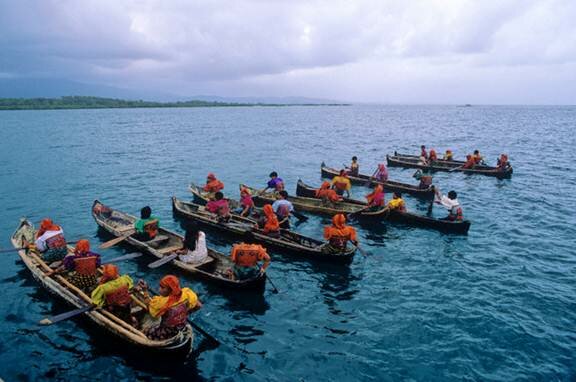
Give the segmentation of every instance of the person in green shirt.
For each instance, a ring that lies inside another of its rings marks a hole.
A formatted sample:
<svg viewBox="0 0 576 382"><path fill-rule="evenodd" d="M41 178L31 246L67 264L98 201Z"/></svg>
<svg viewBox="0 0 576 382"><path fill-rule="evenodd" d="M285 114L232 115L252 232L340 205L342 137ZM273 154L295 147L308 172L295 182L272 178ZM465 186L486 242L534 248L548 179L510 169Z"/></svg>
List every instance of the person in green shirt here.
<svg viewBox="0 0 576 382"><path fill-rule="evenodd" d="M160 226L160 222L158 218L152 215L151 207L147 206L141 209L141 218L135 222L134 226L136 231L136 239L142 241L147 241L153 239L158 233L158 229Z"/></svg>
<svg viewBox="0 0 576 382"><path fill-rule="evenodd" d="M102 276L97 287L92 291L91 296L92 303L99 308L104 308L119 317L125 321L133 324L137 323L131 313L131 290L133 287L133 280L127 275L119 276L119 271L117 266L113 264L105 264L103 268Z"/></svg>

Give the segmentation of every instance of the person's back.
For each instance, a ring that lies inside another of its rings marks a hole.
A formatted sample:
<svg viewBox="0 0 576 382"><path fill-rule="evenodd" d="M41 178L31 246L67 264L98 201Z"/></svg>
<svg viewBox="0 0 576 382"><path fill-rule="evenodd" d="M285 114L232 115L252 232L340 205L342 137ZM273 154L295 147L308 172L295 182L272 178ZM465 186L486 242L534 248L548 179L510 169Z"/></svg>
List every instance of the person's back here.
<svg viewBox="0 0 576 382"><path fill-rule="evenodd" d="M136 239L140 241L148 241L152 239L157 236L159 227L160 227L160 222L158 218L152 215L152 211L150 207L146 206L141 209L141 215L140 219L136 221L134 225L136 232Z"/></svg>
<svg viewBox="0 0 576 382"><path fill-rule="evenodd" d="M133 286L133 281L129 275L119 275L118 268L113 264L104 264L102 271L102 276L97 287L92 291L91 296L92 303L98 307L103 307L107 310L118 316L124 320L133 324L135 323L131 315L131 304L132 300L130 291Z"/></svg>
<svg viewBox="0 0 576 382"><path fill-rule="evenodd" d="M219 191L215 193L215 199L208 202L205 208L208 211L217 214L219 221L226 221L230 216L230 210L228 200L224 199L223 194Z"/></svg>
<svg viewBox="0 0 576 382"><path fill-rule="evenodd" d="M260 223L262 227L264 233L270 236L279 236L280 226L277 215L275 213L273 208L271 204L267 204L263 206L263 210L264 216Z"/></svg>
<svg viewBox="0 0 576 382"><path fill-rule="evenodd" d="M372 193L366 195L367 202L369 207L383 207L385 204L385 196L382 185L377 185Z"/></svg>
<svg viewBox="0 0 576 382"><path fill-rule="evenodd" d="M393 195L393 199L388 202L387 207L390 210L401 212L406 212L406 208L405 203L400 193L395 192Z"/></svg>
<svg viewBox="0 0 576 382"><path fill-rule="evenodd" d="M336 214L332 220L332 225L324 227L324 237L333 251L345 251L347 248L347 244L349 240L355 245L357 245L357 237L356 230L352 227L346 225L346 217L342 214Z"/></svg>
<svg viewBox="0 0 576 382"><path fill-rule="evenodd" d="M435 161L439 158L437 158L437 154L435 150L436 149L430 149L429 156L429 160L431 161Z"/></svg>
<svg viewBox="0 0 576 382"><path fill-rule="evenodd" d="M272 207L279 220L281 228L289 229L290 227L289 218L291 214L294 210L292 203L288 200L288 193L284 190L279 192L279 199L275 201L272 205Z"/></svg>
<svg viewBox="0 0 576 382"><path fill-rule="evenodd" d="M205 233L201 231L194 227L190 227L186 232L185 237L183 244L183 248L178 251L180 260L187 263L193 263L198 264L203 262L207 259L208 255L208 250L207 250Z"/></svg>
<svg viewBox="0 0 576 382"><path fill-rule="evenodd" d="M80 288L86 291L90 291L97 285L97 269L100 265L100 255L91 251L89 241L84 239L77 242L74 250L74 254L66 256L63 261L63 267L69 272L66 276L71 283Z"/></svg>
<svg viewBox="0 0 576 382"><path fill-rule="evenodd" d="M330 182L326 181L324 181L321 186L315 193L315 197L323 200L327 202L334 203L342 200L341 199L341 198L334 190L330 189Z"/></svg>
<svg viewBox="0 0 576 382"><path fill-rule="evenodd" d="M453 154L451 150L446 150L445 154L444 155L443 160L450 161L454 160L453 159Z"/></svg>
<svg viewBox="0 0 576 382"><path fill-rule="evenodd" d="M346 191L348 198L350 195L351 183L349 179L347 178L345 170L341 170L338 176L334 177L332 180L331 184L338 195L342 196Z"/></svg>
<svg viewBox="0 0 576 382"><path fill-rule="evenodd" d="M232 271L233 271L233 275L236 280L241 280L250 279L256 277L261 271L264 272L270 264L270 258L265 249L261 245L253 244L240 243L234 245L231 254L231 259L234 264ZM261 269L258 265L259 261L265 261Z"/></svg>
<svg viewBox="0 0 576 382"><path fill-rule="evenodd" d="M278 175L275 171L274 171L269 174L270 179L267 183L267 187L263 190L271 189L278 192L284 190L284 182Z"/></svg>
<svg viewBox="0 0 576 382"><path fill-rule="evenodd" d="M464 169L472 169L475 167L476 163L476 161L473 155L467 155L465 164L461 167Z"/></svg>
<svg viewBox="0 0 576 382"><path fill-rule="evenodd" d="M216 178L215 174L211 173L210 172L207 176L206 184L203 188L204 191L210 193L215 193L222 190L224 188L224 184L219 180Z"/></svg>
<svg viewBox="0 0 576 382"><path fill-rule="evenodd" d="M433 179L431 173L430 175L429 171L425 170L424 171L419 169L414 173L413 177L417 180L419 181L419 188L421 189L425 189L429 188L432 184Z"/></svg>
<svg viewBox="0 0 576 382"><path fill-rule="evenodd" d="M62 260L68 252L67 244L64 235L64 233L61 227L53 223L51 219L46 218L42 220L40 228L36 234L35 249L40 253L43 260L48 264Z"/></svg>

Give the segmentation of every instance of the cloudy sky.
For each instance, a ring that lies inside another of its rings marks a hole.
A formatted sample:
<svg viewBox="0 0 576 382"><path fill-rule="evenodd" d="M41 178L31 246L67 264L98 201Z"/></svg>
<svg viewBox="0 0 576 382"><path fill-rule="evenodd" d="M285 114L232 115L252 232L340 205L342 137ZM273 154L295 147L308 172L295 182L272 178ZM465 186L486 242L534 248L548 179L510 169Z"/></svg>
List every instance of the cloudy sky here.
<svg viewBox="0 0 576 382"><path fill-rule="evenodd" d="M276 0L0 0L0 78L60 78L82 82L184 95L206 94L228 96L307 96L361 102L400 103L576 104L576 0L328 0L324 1Z"/></svg>

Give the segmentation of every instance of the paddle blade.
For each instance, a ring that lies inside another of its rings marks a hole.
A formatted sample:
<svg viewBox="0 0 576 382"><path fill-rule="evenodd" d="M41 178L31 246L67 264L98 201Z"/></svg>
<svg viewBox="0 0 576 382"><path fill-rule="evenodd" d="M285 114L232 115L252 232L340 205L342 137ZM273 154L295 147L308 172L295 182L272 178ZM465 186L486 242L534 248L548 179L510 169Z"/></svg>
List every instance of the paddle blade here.
<svg viewBox="0 0 576 382"><path fill-rule="evenodd" d="M79 315L91 310L95 308L92 304L84 307L80 308L67 312L61 314L50 318L45 318L38 322L41 325L50 325Z"/></svg>
<svg viewBox="0 0 576 382"><path fill-rule="evenodd" d="M166 256L152 263L148 264L148 267L152 269L157 268L167 263L172 261L178 257L178 254L172 254L168 256Z"/></svg>
<svg viewBox="0 0 576 382"><path fill-rule="evenodd" d="M122 256L121 256L102 262L102 265L117 262L137 258L143 255L143 254L139 252L135 252Z"/></svg>
<svg viewBox="0 0 576 382"><path fill-rule="evenodd" d="M123 236L111 240L104 243L100 245L99 249L106 249L111 247L127 239L131 234Z"/></svg>
<svg viewBox="0 0 576 382"><path fill-rule="evenodd" d="M50 319L46 318L39 321L40 326L41 325L51 325L52 323L52 321Z"/></svg>

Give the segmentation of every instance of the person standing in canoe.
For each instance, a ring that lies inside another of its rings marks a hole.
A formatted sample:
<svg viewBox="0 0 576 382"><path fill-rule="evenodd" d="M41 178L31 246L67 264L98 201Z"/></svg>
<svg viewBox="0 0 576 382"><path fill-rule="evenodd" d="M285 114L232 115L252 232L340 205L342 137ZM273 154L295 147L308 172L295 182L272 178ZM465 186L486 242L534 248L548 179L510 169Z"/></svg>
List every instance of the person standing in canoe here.
<svg viewBox="0 0 576 382"><path fill-rule="evenodd" d="M347 197L350 198L351 183L349 178L347 176L345 170L341 170L338 176L334 177L331 182L331 186L340 197L346 193Z"/></svg>
<svg viewBox="0 0 576 382"><path fill-rule="evenodd" d="M452 161L453 159L453 154L451 150L449 148L445 153L443 157L443 160L448 161Z"/></svg>
<svg viewBox="0 0 576 382"><path fill-rule="evenodd" d="M229 272L229 278L236 280L245 280L257 277L260 273L264 273L268 267L271 260L265 248L258 244L251 244L241 243L234 245L231 254L231 259L234 264L232 269ZM258 263L263 261L262 268Z"/></svg>
<svg viewBox="0 0 576 382"><path fill-rule="evenodd" d="M293 204L288 200L287 201L288 195L287 191L283 190L278 193L279 199L273 202L272 207L276 215L279 220L279 224L280 228L290 229L290 223L289 219L294 210Z"/></svg>
<svg viewBox="0 0 576 382"><path fill-rule="evenodd" d="M105 264L103 267L102 277L100 278L99 285L92 291L91 296L92 303L98 307L106 309L123 320L136 326L137 322L131 313L131 304L132 300L130 291L133 286L133 281L129 275L119 275L119 271L117 266L113 264Z"/></svg>
<svg viewBox="0 0 576 382"><path fill-rule="evenodd" d="M159 291L160 295L150 298L148 294L148 286L143 280L139 280L138 287L144 294L144 300L148 306L148 313L152 319L152 323L148 322L143 329L144 333L152 340L162 340L174 337L185 328L189 313L200 309L202 305L195 292L188 288L181 288L179 279L173 275L167 275L160 280L159 287Z"/></svg>
<svg viewBox="0 0 576 382"><path fill-rule="evenodd" d="M331 204L336 203L342 200L342 198L332 189L330 189L330 182L326 181L324 181L319 189L316 190L315 195L316 198L322 199L325 204Z"/></svg>
<svg viewBox="0 0 576 382"><path fill-rule="evenodd" d="M328 241L328 245L331 251L336 252L346 252L348 240L354 245L358 245L356 230L352 227L346 225L346 217L342 214L336 214L332 220L332 225L324 227L324 238Z"/></svg>
<svg viewBox="0 0 576 382"><path fill-rule="evenodd" d="M446 197L446 195L442 195L439 189L437 188L434 203L440 204L448 210L448 216L447 216L441 220L458 221L463 221L463 213L462 208L458 200L456 191L450 191Z"/></svg>
<svg viewBox="0 0 576 382"><path fill-rule="evenodd" d="M222 190L224 188L224 184L221 181L217 179L214 173L209 173L207 176L206 183L204 187L203 186L203 191L213 194L217 192Z"/></svg>
<svg viewBox="0 0 576 382"><path fill-rule="evenodd" d="M352 156L352 161L349 168L348 169L348 174L351 176L357 177L359 174L359 168L358 159L356 156Z"/></svg>
<svg viewBox="0 0 576 382"><path fill-rule="evenodd" d="M280 226L277 215L275 213L273 207L269 204L265 204L263 207L264 216L260 219L256 225L256 228L262 229L265 234L269 236L276 237L280 236Z"/></svg>
<svg viewBox="0 0 576 382"><path fill-rule="evenodd" d="M147 241L151 240L157 236L159 227L160 227L160 222L158 218L152 215L152 209L148 206L146 206L141 209L141 218L135 222L134 226L136 231L135 238L140 241Z"/></svg>
<svg viewBox="0 0 576 382"><path fill-rule="evenodd" d="M66 255L68 250L64 233L61 227L53 223L52 219L46 218L42 220L39 230L36 232L36 239L34 245L30 250L35 250L41 254L42 260L48 264L63 260Z"/></svg>
<svg viewBox="0 0 576 382"><path fill-rule="evenodd" d="M205 233L201 231L195 226L190 226L186 231L182 249L175 251L175 253L179 254L179 260L191 264L202 264L208 257L208 253Z"/></svg>
<svg viewBox="0 0 576 382"><path fill-rule="evenodd" d="M284 182L282 178L278 177L278 175L276 171L274 171L269 174L270 180L267 184L266 188L265 188L259 192L262 193L266 192L269 188L277 192L284 190Z"/></svg>
<svg viewBox="0 0 576 382"><path fill-rule="evenodd" d="M247 217L251 216L254 211L255 205L252 198L251 193L249 189L245 187L241 187L240 194L240 208L235 212L242 216Z"/></svg>
<svg viewBox="0 0 576 382"><path fill-rule="evenodd" d="M376 170L372 176L373 179L374 177L376 181L384 183L388 181L388 171L386 165L383 163L378 164L378 165Z"/></svg>
<svg viewBox="0 0 576 382"><path fill-rule="evenodd" d="M384 191L382 185L378 184L373 191L369 194L365 196L367 200L368 206L368 208L374 209L378 209L385 206L385 196Z"/></svg>
<svg viewBox="0 0 576 382"><path fill-rule="evenodd" d="M433 179L430 171L426 169L418 169L413 175L414 178L420 182L419 184L419 188L422 189L428 189L432 184Z"/></svg>
<svg viewBox="0 0 576 382"><path fill-rule="evenodd" d="M66 277L70 282L89 294L97 285L97 269L100 265L101 261L99 254L90 251L90 244L88 240L82 239L77 242L74 251L73 255L69 255L64 258L62 267L56 270L55 272L59 272L65 269L68 273Z"/></svg>
<svg viewBox="0 0 576 382"><path fill-rule="evenodd" d="M227 222L230 217L230 210L228 200L224 198L223 193L219 191L215 193L215 199L208 202L205 208L208 211L217 215L219 222Z"/></svg>
<svg viewBox="0 0 576 382"><path fill-rule="evenodd" d="M405 203L400 192L394 192L393 197L393 199L389 201L386 207L387 211L393 210L401 212L406 212L406 208Z"/></svg>

